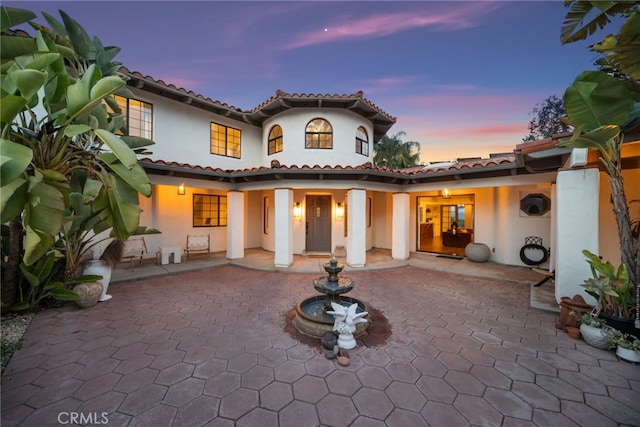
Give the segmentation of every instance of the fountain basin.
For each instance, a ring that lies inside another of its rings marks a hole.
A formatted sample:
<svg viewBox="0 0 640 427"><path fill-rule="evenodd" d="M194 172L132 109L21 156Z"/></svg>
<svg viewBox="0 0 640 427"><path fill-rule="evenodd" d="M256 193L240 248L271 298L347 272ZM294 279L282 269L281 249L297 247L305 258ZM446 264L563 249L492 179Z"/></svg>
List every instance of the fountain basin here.
<svg viewBox="0 0 640 427"><path fill-rule="evenodd" d="M321 337L328 331L333 331L334 317L326 313L324 304L326 296L319 295L302 300L296 306L296 313L293 322L297 329L309 335L317 337ZM355 303L359 304L358 305L357 313L368 311L367 306L361 301L355 298L343 296L341 299L341 304L347 307ZM356 325L356 331L354 334L355 337L364 333L369 325L369 321Z"/></svg>
<svg viewBox="0 0 640 427"><path fill-rule="evenodd" d="M340 295L348 292L352 290L354 286L354 282L350 279L344 277L334 281L330 281L327 277L320 277L313 281L314 287L318 292L328 295Z"/></svg>

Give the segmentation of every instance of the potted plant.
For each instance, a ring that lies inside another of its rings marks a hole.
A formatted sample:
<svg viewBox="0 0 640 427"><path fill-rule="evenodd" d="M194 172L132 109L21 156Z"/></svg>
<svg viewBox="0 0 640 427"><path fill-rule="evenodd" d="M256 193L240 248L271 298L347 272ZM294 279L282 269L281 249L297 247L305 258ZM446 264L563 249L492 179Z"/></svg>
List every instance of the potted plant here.
<svg viewBox="0 0 640 427"><path fill-rule="evenodd" d="M587 293L596 299L595 315L603 318L609 326L627 333L637 335L640 331L634 328L633 321L635 317L635 306L634 287L630 280L626 264L621 264L616 268L609 262L603 262L601 258L587 250L581 251L586 257L592 272L592 277L585 280L582 285Z"/></svg>
<svg viewBox="0 0 640 427"><path fill-rule="evenodd" d="M599 317L592 312L580 313L572 312L571 315L575 317L579 321L581 334L583 338L589 345L602 349L607 349L610 345L610 340L607 332L609 328L604 319Z"/></svg>
<svg viewBox="0 0 640 427"><path fill-rule="evenodd" d="M84 275L97 275L101 276L100 282L102 285L102 291L98 301L103 302L113 298L107 293L110 281L112 270L121 259L124 246L124 241L117 239L112 239L104 249L96 248L92 251L92 258L88 260L82 270Z"/></svg>
<svg viewBox="0 0 640 427"><path fill-rule="evenodd" d="M610 340L610 347L616 349L616 355L620 358L633 362L640 362L640 339L632 335L624 333L614 329L608 333Z"/></svg>

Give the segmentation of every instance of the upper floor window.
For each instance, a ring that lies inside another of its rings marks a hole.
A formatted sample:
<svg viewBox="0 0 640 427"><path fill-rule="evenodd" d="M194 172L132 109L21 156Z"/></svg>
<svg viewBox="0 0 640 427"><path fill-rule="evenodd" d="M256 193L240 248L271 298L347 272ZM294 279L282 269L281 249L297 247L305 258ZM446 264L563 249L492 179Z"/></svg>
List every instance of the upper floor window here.
<svg viewBox="0 0 640 427"><path fill-rule="evenodd" d="M227 197L225 196L201 194L193 194L193 227L208 227L227 226Z"/></svg>
<svg viewBox="0 0 640 427"><path fill-rule="evenodd" d="M332 145L333 137L331 124L327 121L323 119L317 118L309 122L306 127L306 133L305 148L309 148L332 149Z"/></svg>
<svg viewBox="0 0 640 427"><path fill-rule="evenodd" d="M361 155L369 156L369 145L367 133L364 127L359 126L356 133L355 148L356 153L363 154Z"/></svg>
<svg viewBox="0 0 640 427"><path fill-rule="evenodd" d="M153 117L153 105L136 99L113 95L120 108L122 114L125 118L126 122L126 129L124 129L124 134L131 136L135 136L152 139Z"/></svg>
<svg viewBox="0 0 640 427"><path fill-rule="evenodd" d="M236 158L240 158L241 138L241 130L218 124L212 122L210 127L211 143L211 153L213 154Z"/></svg>
<svg viewBox="0 0 640 427"><path fill-rule="evenodd" d="M276 125L271 128L269 133L268 146L268 154L270 155L279 152L283 151L283 135L281 126Z"/></svg>

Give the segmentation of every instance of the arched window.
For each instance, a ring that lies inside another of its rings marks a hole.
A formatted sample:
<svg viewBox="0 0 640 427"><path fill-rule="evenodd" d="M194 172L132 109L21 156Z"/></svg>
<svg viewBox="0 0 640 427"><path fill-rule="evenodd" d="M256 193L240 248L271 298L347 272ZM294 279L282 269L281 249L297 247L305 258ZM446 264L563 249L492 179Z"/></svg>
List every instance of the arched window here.
<svg viewBox="0 0 640 427"><path fill-rule="evenodd" d="M305 148L310 149L332 149L332 144L333 138L332 131L332 127L329 122L323 119L317 118L309 122L306 127L306 137Z"/></svg>
<svg viewBox="0 0 640 427"><path fill-rule="evenodd" d="M271 129L269 133L268 144L268 155L283 151L283 135L281 126L275 124Z"/></svg>
<svg viewBox="0 0 640 427"><path fill-rule="evenodd" d="M369 156L369 145L367 133L365 127L359 126L356 133L355 148L355 152L365 156Z"/></svg>

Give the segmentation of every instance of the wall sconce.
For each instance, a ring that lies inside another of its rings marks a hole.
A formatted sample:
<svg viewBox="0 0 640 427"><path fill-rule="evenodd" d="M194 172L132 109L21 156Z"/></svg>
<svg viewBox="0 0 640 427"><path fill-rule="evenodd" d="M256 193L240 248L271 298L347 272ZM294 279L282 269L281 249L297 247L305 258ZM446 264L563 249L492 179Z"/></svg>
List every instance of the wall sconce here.
<svg viewBox="0 0 640 427"><path fill-rule="evenodd" d="M300 220L301 218L301 206L300 202L295 202L297 203L294 203L293 211L293 215L295 219Z"/></svg>
<svg viewBox="0 0 640 427"><path fill-rule="evenodd" d="M179 195L185 195L185 188L184 183L183 183L179 185L177 193Z"/></svg>
<svg viewBox="0 0 640 427"><path fill-rule="evenodd" d="M443 199L449 199L451 197L450 190L446 189L443 189L441 195Z"/></svg>
<svg viewBox="0 0 640 427"><path fill-rule="evenodd" d="M344 218L344 207L343 203L339 202L336 205L336 212L335 210L336 219L341 220Z"/></svg>

